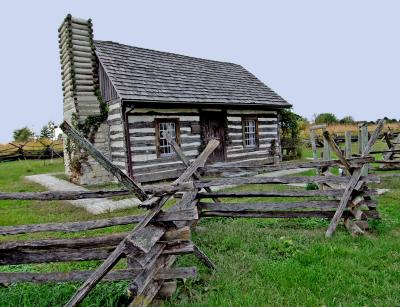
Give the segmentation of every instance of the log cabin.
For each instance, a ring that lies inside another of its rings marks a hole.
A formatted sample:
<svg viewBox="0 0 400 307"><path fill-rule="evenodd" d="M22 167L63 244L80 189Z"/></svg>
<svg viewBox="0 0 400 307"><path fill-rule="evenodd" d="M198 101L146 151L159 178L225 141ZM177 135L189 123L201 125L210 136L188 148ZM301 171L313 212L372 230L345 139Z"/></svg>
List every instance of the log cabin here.
<svg viewBox="0 0 400 307"><path fill-rule="evenodd" d="M280 109L292 107L289 103L240 65L136 47L109 41L94 40L91 20L75 18L68 14L59 29L59 39L63 93L64 119L84 131L92 128L89 139L106 156L131 177L140 182L156 181L178 177L185 168L164 136L164 132L170 133L189 159L194 159L211 138L219 138L220 145L210 158L209 163L224 163L240 165L272 163L280 159L280 150L278 113ZM82 184L107 182L113 179L89 157L80 157L79 168L71 157L70 144L65 142L66 172L73 180Z"/></svg>

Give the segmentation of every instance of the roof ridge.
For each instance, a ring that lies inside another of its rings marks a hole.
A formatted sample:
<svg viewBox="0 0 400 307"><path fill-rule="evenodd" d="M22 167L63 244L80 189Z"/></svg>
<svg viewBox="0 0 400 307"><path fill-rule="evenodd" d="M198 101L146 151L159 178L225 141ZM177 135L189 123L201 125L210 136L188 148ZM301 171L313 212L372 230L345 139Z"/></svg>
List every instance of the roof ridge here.
<svg viewBox="0 0 400 307"><path fill-rule="evenodd" d="M167 51L163 51L149 48L140 47L126 44L112 41L108 40L94 40L94 43L110 43L127 47L131 48L135 48L147 51L151 51L160 53L165 54L182 57L210 62L220 63L225 64L229 64L242 67L240 64L235 63L226 61L222 61L197 57L181 54Z"/></svg>

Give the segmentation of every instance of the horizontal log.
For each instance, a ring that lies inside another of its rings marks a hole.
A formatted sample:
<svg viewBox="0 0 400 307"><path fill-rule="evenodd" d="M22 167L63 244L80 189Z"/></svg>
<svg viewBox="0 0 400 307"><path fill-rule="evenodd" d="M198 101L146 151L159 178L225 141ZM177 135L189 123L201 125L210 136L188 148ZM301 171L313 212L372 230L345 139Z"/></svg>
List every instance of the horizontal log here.
<svg viewBox="0 0 400 307"><path fill-rule="evenodd" d="M221 164L217 164L208 166L202 169L207 174L211 175L212 174L223 172L255 171L259 172L259 173L293 169L302 168L316 168L327 167L342 166L341 160L332 160L324 161L319 160L315 161L289 162L288 163L284 162L270 165L256 166L240 166ZM364 157L362 158L356 158L348 159L352 167L356 167L366 163L370 163L374 162L374 157Z"/></svg>
<svg viewBox="0 0 400 307"><path fill-rule="evenodd" d="M388 164L399 164L400 162L400 160L376 160L375 163Z"/></svg>
<svg viewBox="0 0 400 307"><path fill-rule="evenodd" d="M190 240L191 234L190 227L186 226L178 229L171 229L166 232L161 239L161 240L165 241L178 240Z"/></svg>
<svg viewBox="0 0 400 307"><path fill-rule="evenodd" d="M196 277L197 273L197 268L195 267L181 267L177 268L174 268L162 269L155 275L154 279L158 280L179 279L183 279Z"/></svg>
<svg viewBox="0 0 400 307"><path fill-rule="evenodd" d="M36 250L28 250L20 251L14 250L5 252L4 250L0 255L0 265L15 265L19 264L40 263L74 261L99 260L106 259L116 247L106 247L104 248L90 248L68 249L60 249L48 251Z"/></svg>
<svg viewBox="0 0 400 307"><path fill-rule="evenodd" d="M57 272L47 273L33 273L29 272L7 273L0 273L0 284L7 284L21 282L43 283L58 282L70 282L83 281L90 277L93 272L91 269L86 271ZM102 280L104 282L108 281L112 281L129 280L134 278L142 270L134 269L125 269L123 270L113 270L108 273Z"/></svg>
<svg viewBox="0 0 400 307"><path fill-rule="evenodd" d="M311 130L322 129L326 129L327 127L327 125L325 124L321 124L319 125L314 125L309 128Z"/></svg>
<svg viewBox="0 0 400 307"><path fill-rule="evenodd" d="M195 187L198 188L226 185L255 184L281 184L304 183L326 183L347 184L349 180L349 177L329 176L303 176L299 177L258 177L236 178L226 178L210 180L200 180L195 183ZM369 176L360 178L362 181L370 183L379 183L380 181L379 177L371 175Z"/></svg>
<svg viewBox="0 0 400 307"><path fill-rule="evenodd" d="M336 190L315 190L293 191L280 191L262 192L264 191L256 192L218 192L206 193L200 192L196 195L198 199L211 198L220 198L224 197L235 198L260 197L323 197L339 197L343 195L345 189L338 189ZM378 195L378 192L375 188L370 190L363 191L357 195L368 196Z"/></svg>
<svg viewBox="0 0 400 307"><path fill-rule="evenodd" d="M8 242L0 244L0 252L16 250L31 249L44 249L67 248L82 248L89 247L93 248L109 246L115 246L123 239L127 236L127 233L121 233L115 234L95 237L82 238L66 239L47 239L41 240L19 241Z"/></svg>
<svg viewBox="0 0 400 307"><path fill-rule="evenodd" d="M58 272L46 273L28 272L6 273L0 273L0 284L8 284L22 282L40 283L73 282L83 281L90 277L94 271L90 270L84 271ZM196 277L197 272L196 268L192 267L174 268L160 269L155 278L163 280L166 279L185 278ZM109 282L134 279L143 269L121 269L119 270L113 270L107 273L101 281L104 282Z"/></svg>
<svg viewBox="0 0 400 307"><path fill-rule="evenodd" d="M165 249L162 253L164 255L173 255L188 254L193 253L194 249L194 246L192 242L185 242L183 243L175 244Z"/></svg>
<svg viewBox="0 0 400 307"><path fill-rule="evenodd" d="M296 210L305 209L312 210L310 209L323 210L332 210L337 208L339 204L339 200L330 200L320 201L315 201L293 202L272 203L274 202L268 203L215 203L199 202L198 206L201 210L242 212L245 211L277 211ZM376 206L376 203L372 201L365 201L367 206Z"/></svg>
<svg viewBox="0 0 400 307"><path fill-rule="evenodd" d="M71 200L93 198L106 198L116 196L123 196L132 195L132 193L127 190L101 190L99 191L62 191L40 192L24 192L20 193L4 192L0 192L0 200L67 200ZM192 182L186 182L175 186L170 185L154 186L142 186L143 190L148 194L156 196L160 196L164 194L171 194L182 191L188 191L194 188Z"/></svg>
<svg viewBox="0 0 400 307"><path fill-rule="evenodd" d="M118 217L107 219L89 221L77 222L52 223L46 224L37 224L13 226L4 226L0 227L0 235L5 235L51 231L74 232L86 230L96 229L119 225L124 225L138 223L145 217L143 216L129 216L125 217ZM190 221L198 218L197 210L194 208L190 209L171 212L161 212L155 217L153 221L158 222L186 221Z"/></svg>
<svg viewBox="0 0 400 307"><path fill-rule="evenodd" d="M376 154L383 153L381 154L388 153L400 153L400 149L391 149L387 150L379 150L371 151L370 154Z"/></svg>
<svg viewBox="0 0 400 307"><path fill-rule="evenodd" d="M120 242L117 242L114 246L110 246L97 248L85 247L87 248L57 248L45 250L35 249L13 250L1 251L0 256L0 265L10 265L29 264L40 263L63 262L76 261L99 260L107 259L112 252L113 252ZM162 245L167 247L159 252L162 254L167 255L188 254L193 252L193 244L190 242L185 242L183 243L169 245L165 243L156 243L155 246ZM128 246L126 252L120 256L122 257L126 257L126 253L132 252L132 249ZM142 255L138 251L134 256Z"/></svg>
<svg viewBox="0 0 400 307"><path fill-rule="evenodd" d="M86 20L87 19L78 18L71 16L71 22L74 23L84 25L88 25L86 26L91 27L91 21L90 19Z"/></svg>
<svg viewBox="0 0 400 307"><path fill-rule="evenodd" d="M331 219L334 215L336 211L282 211L260 212L246 212L212 211L205 211L200 214L201 217L220 217L243 218L322 218ZM362 211L366 216L371 219L378 219L379 215L377 211L373 210L368 211ZM344 211L343 216L344 218L354 216L348 211Z"/></svg>

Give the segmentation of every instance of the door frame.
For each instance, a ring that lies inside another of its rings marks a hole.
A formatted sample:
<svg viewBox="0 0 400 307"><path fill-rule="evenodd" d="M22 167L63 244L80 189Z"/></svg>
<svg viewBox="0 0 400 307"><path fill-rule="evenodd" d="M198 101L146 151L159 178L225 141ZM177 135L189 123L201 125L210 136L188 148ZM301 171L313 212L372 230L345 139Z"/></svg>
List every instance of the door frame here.
<svg viewBox="0 0 400 307"><path fill-rule="evenodd" d="M203 120L207 118L207 114L209 118L211 113L212 117L217 117L220 121L222 125L223 133L224 136L222 141L222 143L220 139L220 146L222 146L222 161L212 161L215 162L226 162L227 160L227 149L228 139L227 141L228 135L227 118L227 114L226 110L222 110L222 112L220 109L216 110L206 109L208 110L199 110L199 121L201 129L200 130L201 139L202 147L202 151L206 145L205 140L204 131L202 126L203 124Z"/></svg>

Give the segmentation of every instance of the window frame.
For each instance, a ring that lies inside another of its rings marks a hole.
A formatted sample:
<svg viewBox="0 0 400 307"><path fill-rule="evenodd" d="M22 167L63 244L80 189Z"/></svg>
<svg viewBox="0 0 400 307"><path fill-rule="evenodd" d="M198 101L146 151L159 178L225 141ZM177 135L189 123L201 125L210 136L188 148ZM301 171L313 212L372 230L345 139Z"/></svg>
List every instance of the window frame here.
<svg viewBox="0 0 400 307"><path fill-rule="evenodd" d="M259 128L258 117L254 117L246 116L244 117L242 117L242 138L243 148L246 149L259 148ZM246 141L245 122L250 120L253 120L255 123L255 146L252 146L246 145Z"/></svg>
<svg viewBox="0 0 400 307"><path fill-rule="evenodd" d="M175 123L175 131L176 141L178 145L181 145L180 130L180 123L179 118L155 118L154 123L155 123L156 137L156 148L157 158L166 158L175 157L176 155L175 151L171 148L171 154L167 155L163 155L161 152L160 143L161 138L160 129L160 124L162 123L166 123L171 122Z"/></svg>

